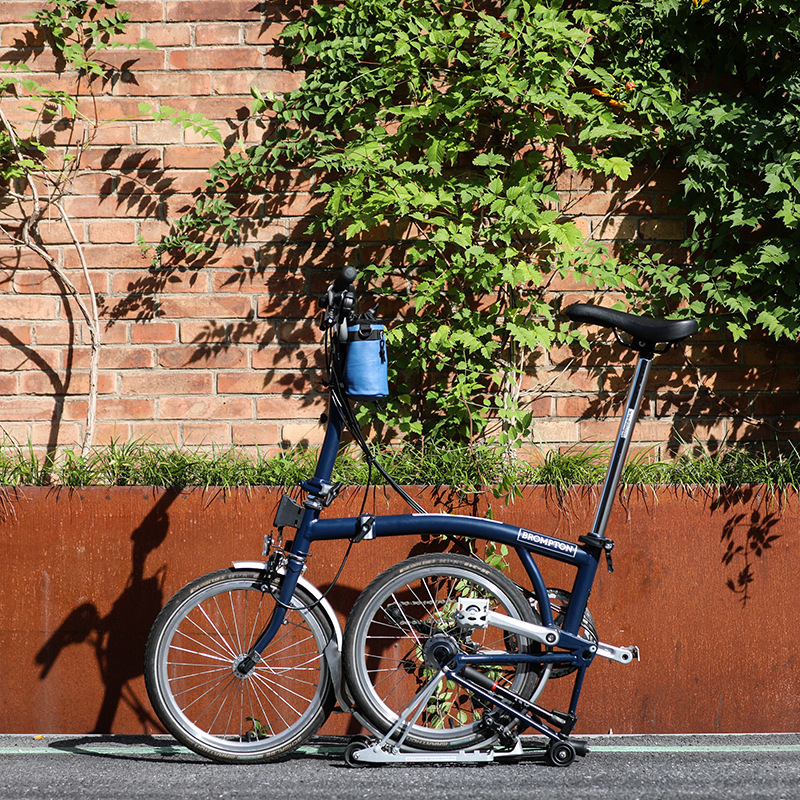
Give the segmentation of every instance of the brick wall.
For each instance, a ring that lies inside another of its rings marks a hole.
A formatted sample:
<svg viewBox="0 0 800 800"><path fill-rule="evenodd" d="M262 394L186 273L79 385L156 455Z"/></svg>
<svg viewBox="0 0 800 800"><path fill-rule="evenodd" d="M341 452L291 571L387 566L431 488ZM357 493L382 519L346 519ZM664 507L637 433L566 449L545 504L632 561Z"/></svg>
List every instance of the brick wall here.
<svg viewBox="0 0 800 800"><path fill-rule="evenodd" d="M250 86L279 93L298 86L302 76L285 67L275 34L302 10L302 2L262 3L245 0L120 0L119 7L132 13L131 38L148 37L159 50L114 52L108 58L133 62L125 78L97 100L103 119L120 121L103 127L100 145L86 155L86 168L66 205L85 248L103 319L97 442L141 437L189 445L239 445L269 450L285 443L320 442L319 415L326 401L319 390L318 334L312 322L313 298L352 253L306 229L315 207L308 176L299 173L264 196L243 197L243 208L252 221L245 246L219 249L199 265L188 262L153 271L137 245L137 238L153 244L168 230L167 219L184 208L222 150L196 133L137 117L139 101L202 112L229 133L250 107ZM41 261L1 240L0 245L0 427L17 442L31 441L38 448L75 445L82 437L88 380L88 331ZM683 354L671 353L659 359L639 433L643 445L682 437L704 441L771 440L797 428L798 348L759 342L735 345L714 336L701 338ZM617 397L631 373L632 361L600 335L603 343L585 356L562 348L540 355L526 387L538 419L532 439L549 447L612 439L616 428ZM653 242L671 258L685 258L678 246L686 231L686 218L666 206L679 176L662 172L656 181L644 175L602 187L572 178L559 189L588 235L611 242L629 239ZM57 83L53 59L30 34L23 17L41 4L19 0L0 5L2 60L14 60L22 51L42 82ZM81 285L79 265L62 224L41 227L61 265ZM586 288L565 283L554 288L570 300L586 298ZM3 103L7 114L25 117L19 103Z"/></svg>

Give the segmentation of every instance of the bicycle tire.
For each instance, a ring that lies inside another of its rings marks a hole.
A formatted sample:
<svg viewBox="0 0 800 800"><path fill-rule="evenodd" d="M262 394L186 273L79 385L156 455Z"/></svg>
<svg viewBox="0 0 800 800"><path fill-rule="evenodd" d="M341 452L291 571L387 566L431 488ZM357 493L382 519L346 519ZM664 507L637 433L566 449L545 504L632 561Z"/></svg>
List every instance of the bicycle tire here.
<svg viewBox="0 0 800 800"><path fill-rule="evenodd" d="M145 681L151 703L162 724L178 741L197 753L216 761L230 763L254 763L278 759L303 743L319 729L333 708L334 693L324 648L333 636L330 624L308 591L298 586L285 622L252 671L243 678L234 669L266 626L276 604L257 569L227 569L200 577L179 591L161 611L150 632L145 655Z"/></svg>
<svg viewBox="0 0 800 800"><path fill-rule="evenodd" d="M489 597L491 609L530 623L539 621L528 600L509 578L479 560L455 554L431 554L412 558L395 565L376 578L358 598L347 621L343 649L343 661L347 681L358 711L379 736L387 733L419 690L436 675L437 670L424 662L425 646L432 636L447 637L469 652L494 651L532 653L541 651L537 642L493 628L460 631L452 619L456 596ZM486 706L454 683L441 680L423 712L409 729L403 746L427 750L472 749L490 744L497 739L497 727L485 724ZM544 687L549 671L530 663L479 669L526 699L534 699ZM518 725L514 717L494 711L493 718L510 732Z"/></svg>

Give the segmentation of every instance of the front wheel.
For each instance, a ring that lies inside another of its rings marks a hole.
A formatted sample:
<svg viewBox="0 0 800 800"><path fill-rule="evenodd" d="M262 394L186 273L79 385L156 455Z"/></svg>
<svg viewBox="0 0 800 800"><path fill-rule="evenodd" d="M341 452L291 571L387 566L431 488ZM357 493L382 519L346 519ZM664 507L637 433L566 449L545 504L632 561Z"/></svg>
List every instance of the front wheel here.
<svg viewBox="0 0 800 800"><path fill-rule="evenodd" d="M373 581L359 597L348 619L342 655L347 681L359 711L379 735L387 733L414 698L426 688L432 692L419 718L410 726L405 744L420 749L469 749L489 744L496 739L498 726L516 727L514 718L495 711L454 682L438 678L437 647L476 655L492 653L537 653L539 645L522 636L513 635L493 627L465 630L456 625L455 614L459 598L488 598L490 610L532 623L540 621L526 598L509 578L481 561L454 554L434 554L412 558L394 566ZM500 666L477 666L486 676L528 700L538 695L549 673L527 661ZM493 725L484 719L491 712Z"/></svg>
<svg viewBox="0 0 800 800"><path fill-rule="evenodd" d="M150 702L166 729L179 741L197 753L220 762L249 763L273 760L295 749L317 731L332 709L335 696L324 651L333 634L329 623L308 592L298 585L282 626L254 668L245 677L235 670L268 624L276 604L258 569L230 569L208 574L187 585L172 598L157 617L149 637L145 657L145 679Z"/></svg>

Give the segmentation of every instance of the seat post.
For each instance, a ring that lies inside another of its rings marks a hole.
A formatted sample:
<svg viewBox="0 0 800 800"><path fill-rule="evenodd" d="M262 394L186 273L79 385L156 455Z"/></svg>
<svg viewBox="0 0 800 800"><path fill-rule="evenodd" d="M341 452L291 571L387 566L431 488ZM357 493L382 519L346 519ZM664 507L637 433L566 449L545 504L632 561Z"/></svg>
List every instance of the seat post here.
<svg viewBox="0 0 800 800"><path fill-rule="evenodd" d="M633 380L629 392L608 469L600 500L590 535L603 539L614 499L631 441L634 427L639 413L654 354L653 349L641 350Z"/></svg>

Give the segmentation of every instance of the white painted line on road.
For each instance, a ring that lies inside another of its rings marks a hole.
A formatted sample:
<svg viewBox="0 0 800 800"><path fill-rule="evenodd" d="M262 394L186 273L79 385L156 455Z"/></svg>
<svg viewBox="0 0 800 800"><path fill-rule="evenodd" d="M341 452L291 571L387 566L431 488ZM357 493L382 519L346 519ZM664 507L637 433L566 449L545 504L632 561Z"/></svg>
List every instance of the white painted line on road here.
<svg viewBox="0 0 800 800"><path fill-rule="evenodd" d="M632 752L679 753L694 752L698 753L735 752L745 753L750 752L800 752L800 744L796 745L748 745L744 744L730 745L605 745L601 744L593 745L590 741L589 746L590 752Z"/></svg>
<svg viewBox="0 0 800 800"><path fill-rule="evenodd" d="M11 747L0 747L0 756L19 755L56 755L60 754L77 755L117 755L121 756L138 755L189 755L194 754L189 749L178 745L155 746L149 745L128 745L122 744L114 745L90 744L74 746L63 746L56 743L49 745L42 745ZM303 745L292 752L310 755L335 754L343 753L346 746L324 745Z"/></svg>
<svg viewBox="0 0 800 800"><path fill-rule="evenodd" d="M178 745L155 746L151 745L126 745L90 744L75 746L64 746L54 743L50 745L42 745L10 747L0 747L0 756L29 755L82 755L125 756L138 755L142 756L169 755L179 756L191 755L193 751ZM755 753L800 752L800 744L749 744L715 745L710 744L686 745L635 745L593 744L589 742L590 753L693 753L700 754L723 753ZM296 753L310 755L332 755L344 753L344 746L327 744L321 745L308 744L297 748Z"/></svg>

